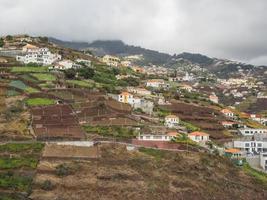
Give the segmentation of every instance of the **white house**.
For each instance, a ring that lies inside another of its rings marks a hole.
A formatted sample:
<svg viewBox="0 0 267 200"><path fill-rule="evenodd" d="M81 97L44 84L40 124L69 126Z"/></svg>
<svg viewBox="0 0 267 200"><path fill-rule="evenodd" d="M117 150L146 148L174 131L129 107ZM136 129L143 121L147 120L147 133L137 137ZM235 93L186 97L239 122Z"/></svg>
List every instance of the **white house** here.
<svg viewBox="0 0 267 200"><path fill-rule="evenodd" d="M79 63L77 64L82 63L84 64L88 67L92 66L91 65L91 61L90 60L82 59L76 59L76 63Z"/></svg>
<svg viewBox="0 0 267 200"><path fill-rule="evenodd" d="M176 133L178 132L173 131L171 132L166 133L168 134L139 134L137 138L138 140L153 141L170 141L175 137L180 134Z"/></svg>
<svg viewBox="0 0 267 200"><path fill-rule="evenodd" d="M192 140L199 143L200 142L204 142L204 143L208 141L209 141L209 134L202 132L195 131L197 132L193 132L189 134L188 133L188 137Z"/></svg>
<svg viewBox="0 0 267 200"><path fill-rule="evenodd" d="M123 92L119 94L118 97L118 101L123 103L127 103L132 105L136 103L140 103L141 99L139 98L134 97L133 94L127 92Z"/></svg>
<svg viewBox="0 0 267 200"><path fill-rule="evenodd" d="M239 131L238 132L244 136L254 136L256 134L265 134L267 133L267 129L262 129L246 128L241 128L237 130Z"/></svg>
<svg viewBox="0 0 267 200"><path fill-rule="evenodd" d="M144 112L148 114L152 114L154 106L154 103L151 101L146 100L138 97L139 96L134 96L134 95L128 92L122 92L117 96L117 100L120 102L130 104L133 108L137 109L139 108Z"/></svg>
<svg viewBox="0 0 267 200"><path fill-rule="evenodd" d="M150 79L152 80L147 80L146 85L148 87L159 88L164 86L165 82L163 79Z"/></svg>
<svg viewBox="0 0 267 200"><path fill-rule="evenodd" d="M82 67L78 64L77 64L74 62L70 60L64 60L60 61L56 63L52 66L49 67L49 69L64 70L75 68L77 68Z"/></svg>
<svg viewBox="0 0 267 200"><path fill-rule="evenodd" d="M178 117L175 115L169 115L165 117L165 124L164 122L165 126L166 126L170 128L172 128L179 125L179 117Z"/></svg>
<svg viewBox="0 0 267 200"><path fill-rule="evenodd" d="M224 116L228 118L234 118L235 115L234 114L231 110L227 109L223 109L219 112L223 113Z"/></svg>
<svg viewBox="0 0 267 200"><path fill-rule="evenodd" d="M31 63L35 63L43 65L50 65L61 59L61 55L51 53L48 48L40 48L36 49L36 48L29 49L29 47L28 46L25 50L25 52L26 54L22 56L16 56L16 60L23 63L27 64Z"/></svg>

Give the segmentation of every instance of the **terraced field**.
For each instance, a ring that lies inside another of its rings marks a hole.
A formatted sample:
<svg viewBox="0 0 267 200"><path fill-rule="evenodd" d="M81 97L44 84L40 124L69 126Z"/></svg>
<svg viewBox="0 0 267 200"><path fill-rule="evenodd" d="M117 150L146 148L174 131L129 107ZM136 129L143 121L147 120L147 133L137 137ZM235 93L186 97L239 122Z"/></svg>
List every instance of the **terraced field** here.
<svg viewBox="0 0 267 200"><path fill-rule="evenodd" d="M12 143L10 144L4 144L0 145L0 199L17 200L26 199L29 194L31 190L31 186L36 167L39 161L40 155L43 148L43 144L39 143L19 144Z"/></svg>

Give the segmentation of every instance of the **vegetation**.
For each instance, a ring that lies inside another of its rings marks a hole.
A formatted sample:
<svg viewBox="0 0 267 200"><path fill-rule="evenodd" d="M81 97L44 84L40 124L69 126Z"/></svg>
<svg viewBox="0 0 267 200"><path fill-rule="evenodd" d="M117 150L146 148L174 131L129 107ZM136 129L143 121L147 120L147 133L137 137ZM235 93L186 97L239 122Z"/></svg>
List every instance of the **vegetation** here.
<svg viewBox="0 0 267 200"><path fill-rule="evenodd" d="M188 131L192 132L197 131L201 130L200 129L200 128L188 122L182 121L180 121L180 123L181 125L186 127Z"/></svg>
<svg viewBox="0 0 267 200"><path fill-rule="evenodd" d="M11 153L18 153L25 152L23 153L30 151L32 153L39 153L43 149L44 145L43 143L36 142L34 143L13 143L0 145L0 153L8 152Z"/></svg>
<svg viewBox="0 0 267 200"><path fill-rule="evenodd" d="M132 138L136 136L138 134L133 130L135 129L125 127L117 126L112 126L108 127L104 126L84 126L84 129L87 133L92 134L96 134L107 137L125 138Z"/></svg>
<svg viewBox="0 0 267 200"><path fill-rule="evenodd" d="M15 174L11 172L6 172L8 173L0 173L0 188L2 188L6 189L10 188L17 191L23 191L27 192L29 191L32 180L32 178L30 177L25 176L21 176L15 175Z"/></svg>
<svg viewBox="0 0 267 200"><path fill-rule="evenodd" d="M64 176L70 175L71 174L71 170L69 166L65 163L61 164L56 167L56 174L61 177Z"/></svg>
<svg viewBox="0 0 267 200"><path fill-rule="evenodd" d="M25 66L23 67L12 67L11 72L16 73L39 73L48 72L48 67L44 66L38 66L34 67L30 66Z"/></svg>
<svg viewBox="0 0 267 200"><path fill-rule="evenodd" d="M43 98L29 98L31 99L27 99L26 104L29 106L43 106L52 105L56 103L55 100L51 99Z"/></svg>
<svg viewBox="0 0 267 200"><path fill-rule="evenodd" d="M23 167L32 168L36 168L38 161L37 159L26 157L22 157L24 158L0 158L0 169L14 169Z"/></svg>
<svg viewBox="0 0 267 200"><path fill-rule="evenodd" d="M139 148L139 151L148 155L153 156L156 160L160 160L166 156L166 151L160 150L150 148L146 148L143 147Z"/></svg>
<svg viewBox="0 0 267 200"><path fill-rule="evenodd" d="M53 189L53 186L51 181L50 180L46 180L42 183L41 187L42 189L48 191Z"/></svg>
<svg viewBox="0 0 267 200"><path fill-rule="evenodd" d="M40 154L44 146L43 143L36 142L34 143L14 143L0 144L0 186L1 192L0 199L25 199L21 197L22 192L26 194L30 192L34 171L36 169ZM11 195L2 196L5 191ZM7 158L6 155L10 155Z"/></svg>
<svg viewBox="0 0 267 200"><path fill-rule="evenodd" d="M34 93L40 91L35 88L27 86L25 83L19 80L14 80L10 82L9 85L9 86L17 88L23 90L28 93Z"/></svg>
<svg viewBox="0 0 267 200"><path fill-rule="evenodd" d="M56 79L56 78L53 74L43 73L35 73L30 75L32 75L32 76L36 78L40 81L55 81Z"/></svg>
<svg viewBox="0 0 267 200"><path fill-rule="evenodd" d="M246 161L243 166L243 171L244 169L245 173L255 178L257 182L258 182L263 185L267 186L267 174L263 172L261 172L250 167L248 163Z"/></svg>
<svg viewBox="0 0 267 200"><path fill-rule="evenodd" d="M3 47L4 46L4 42L2 38L0 38L0 47Z"/></svg>
<svg viewBox="0 0 267 200"><path fill-rule="evenodd" d="M190 139L189 138L186 134L181 134L177 136L173 139L173 142L179 143L186 144L190 145L195 146L198 144Z"/></svg>
<svg viewBox="0 0 267 200"><path fill-rule="evenodd" d="M92 81L82 80L67 80L66 82L72 85L77 86L83 87L86 88L91 88L95 85L94 84Z"/></svg>

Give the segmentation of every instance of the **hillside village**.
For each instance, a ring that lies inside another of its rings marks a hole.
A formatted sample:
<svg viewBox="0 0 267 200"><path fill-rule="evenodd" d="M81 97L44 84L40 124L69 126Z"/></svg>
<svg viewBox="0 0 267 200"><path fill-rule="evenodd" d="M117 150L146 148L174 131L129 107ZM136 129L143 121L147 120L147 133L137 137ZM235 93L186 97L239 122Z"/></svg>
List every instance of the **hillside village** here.
<svg viewBox="0 0 267 200"><path fill-rule="evenodd" d="M151 162L163 169L168 169L156 161L164 158L166 163L173 162L177 159L186 166L185 160L197 164L192 158L200 159L206 177L208 168L215 169L222 161L222 168L219 174L214 173L216 177L223 177L227 167L231 168L236 182L243 182L236 170L242 170L242 176L247 182L232 189L246 187L251 182L261 185L255 192L259 197L266 198L267 175L267 69L263 67L252 67L244 64L226 60L212 59L208 62L195 61L193 55L182 54L173 56L163 64L145 62L145 55L95 55L92 49L76 50L64 47L50 41L45 37L33 37L26 35L11 35L0 38L0 135L1 139L0 152L5 158L0 160L6 167L1 167L0 188L8 198L18 199L31 194L31 199L54 199L52 192L48 196L36 197L41 190L53 191L52 186L57 183L62 187L62 179L69 185L64 159L72 168L78 167L69 160L75 158L81 159L88 158L88 162L92 162L92 172L86 171L84 163L78 166L88 177L92 177L97 165L94 160L98 158L105 168L119 157L123 164L127 160L144 162L146 174L155 167L148 163L149 158L142 159L143 154L154 157ZM143 181L145 186L149 187L149 180L143 180L132 171L130 175L120 175L111 178L103 171L97 176L102 181L129 178L141 187ZM36 174L30 181L22 178L12 171L20 168L26 172L27 166L29 173ZM14 186L18 194L11 194L14 188L4 183L17 179L21 181L21 185ZM55 172L61 174L53 182L51 176L54 172L50 166L58 164ZM235 71L227 77L223 75L231 66L237 66ZM23 159L24 164L12 168L11 164L22 162L18 159ZM203 199L210 199L209 194L200 193ZM180 196L173 196L169 193L166 199L176 199ZM214 62L222 71L214 71ZM28 163L28 156L33 156L35 160ZM129 191L137 189L128 183ZM19 153L19 158L6 156ZM131 168L139 169L136 163L132 163ZM19 148L25 148L25 155L20 152ZM60 189L56 188L58 194L64 195ZM187 197L194 199L185 189ZM3 172L12 169L11 175ZM27 189L32 183L32 192ZM170 152L170 157L162 152ZM180 157L175 159L175 151ZM122 169L121 173L126 173L126 169ZM78 174L85 181L85 176ZM22 147L14 147L14 141L17 145ZM8 147L10 140L12 147ZM155 195L154 199L161 199ZM196 167L195 171L202 169ZM5 144L7 149L2 148Z"/></svg>

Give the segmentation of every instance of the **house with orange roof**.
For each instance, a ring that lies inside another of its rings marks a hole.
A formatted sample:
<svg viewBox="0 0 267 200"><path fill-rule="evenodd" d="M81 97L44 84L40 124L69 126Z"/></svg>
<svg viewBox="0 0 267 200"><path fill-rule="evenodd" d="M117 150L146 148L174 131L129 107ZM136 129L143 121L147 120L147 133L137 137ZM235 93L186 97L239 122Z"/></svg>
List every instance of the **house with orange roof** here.
<svg viewBox="0 0 267 200"><path fill-rule="evenodd" d="M209 134L208 134L204 132L194 131L196 132L189 133L188 136L190 139L194 141L199 143L200 142L204 142L204 143L208 141L209 141Z"/></svg>
<svg viewBox="0 0 267 200"><path fill-rule="evenodd" d="M167 126L169 128L173 128L179 125L179 117L175 115L169 115L165 117L165 124L164 122L165 126Z"/></svg>
<svg viewBox="0 0 267 200"><path fill-rule="evenodd" d="M213 94L209 96L209 100L214 103L218 103L219 101L218 97L214 94Z"/></svg>
<svg viewBox="0 0 267 200"><path fill-rule="evenodd" d="M26 53L31 52L35 52L39 50L39 47L35 46L36 45L27 44L26 45L22 47L22 52Z"/></svg>
<svg viewBox="0 0 267 200"><path fill-rule="evenodd" d="M231 128L238 123L231 121L223 121L221 122L222 126L224 126L226 128Z"/></svg>
<svg viewBox="0 0 267 200"><path fill-rule="evenodd" d="M231 149L225 149L224 154L226 157L233 158L238 158L242 157L243 154L241 150L239 149L233 148L229 148Z"/></svg>
<svg viewBox="0 0 267 200"><path fill-rule="evenodd" d="M223 109L220 111L225 117L230 118L234 118L235 114L234 116L234 111L233 113L230 109L224 108L226 109Z"/></svg>
<svg viewBox="0 0 267 200"><path fill-rule="evenodd" d="M146 85L147 87L160 88L164 86L165 85L165 81L162 79L150 79L152 80L147 80Z"/></svg>
<svg viewBox="0 0 267 200"><path fill-rule="evenodd" d="M132 94L128 92L121 92L118 96L118 101L124 103L129 103L129 104L133 103L133 100L134 98Z"/></svg>

